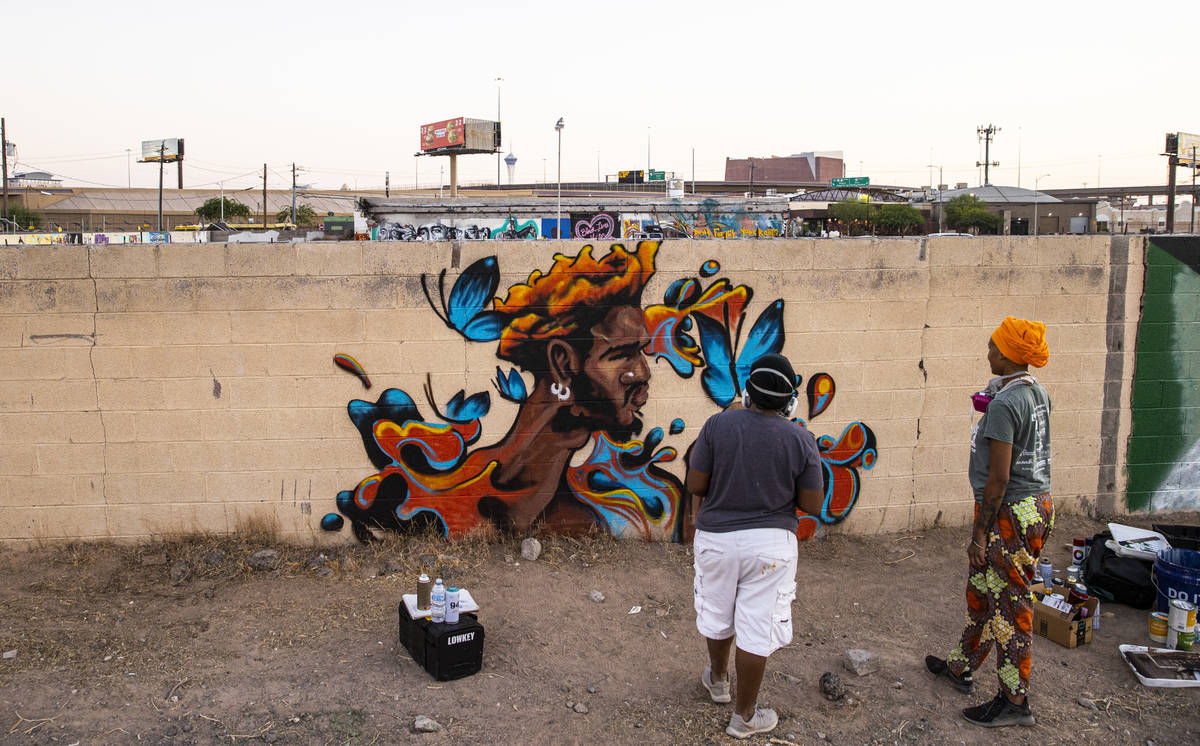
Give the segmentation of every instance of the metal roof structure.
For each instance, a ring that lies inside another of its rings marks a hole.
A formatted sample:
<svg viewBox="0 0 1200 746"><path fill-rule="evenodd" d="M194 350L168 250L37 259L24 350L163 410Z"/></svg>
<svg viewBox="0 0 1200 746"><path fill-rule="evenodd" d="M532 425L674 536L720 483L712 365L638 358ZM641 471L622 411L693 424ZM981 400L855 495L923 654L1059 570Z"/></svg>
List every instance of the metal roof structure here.
<svg viewBox="0 0 1200 746"><path fill-rule="evenodd" d="M985 203L1045 204L1062 202L1062 200L1040 191L1010 186L987 185L978 187L959 189L949 189L942 191L940 195L935 191L929 201L938 202L947 202L959 196L970 195Z"/></svg>

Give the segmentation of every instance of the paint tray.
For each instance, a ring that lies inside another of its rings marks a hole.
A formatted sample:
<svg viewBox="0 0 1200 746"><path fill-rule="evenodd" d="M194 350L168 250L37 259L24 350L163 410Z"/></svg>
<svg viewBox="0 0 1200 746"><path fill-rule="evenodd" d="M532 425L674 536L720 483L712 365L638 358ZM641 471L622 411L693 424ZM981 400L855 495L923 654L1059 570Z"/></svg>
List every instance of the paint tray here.
<svg viewBox="0 0 1200 746"><path fill-rule="evenodd" d="M1120 653L1142 685L1146 686L1172 688L1200 687L1200 652L1172 650L1135 645L1121 644L1119 648Z"/></svg>
<svg viewBox="0 0 1200 746"><path fill-rule="evenodd" d="M1161 532L1115 523L1109 523L1108 527L1113 538L1104 543L1119 556L1148 561L1156 560L1158 551L1172 548L1171 545Z"/></svg>

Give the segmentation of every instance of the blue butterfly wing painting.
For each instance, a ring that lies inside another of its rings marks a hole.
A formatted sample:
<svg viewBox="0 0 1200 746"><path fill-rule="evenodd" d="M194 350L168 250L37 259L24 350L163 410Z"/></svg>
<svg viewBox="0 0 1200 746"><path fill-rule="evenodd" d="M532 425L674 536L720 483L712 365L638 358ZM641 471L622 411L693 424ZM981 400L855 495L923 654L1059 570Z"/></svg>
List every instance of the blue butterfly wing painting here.
<svg viewBox="0 0 1200 746"><path fill-rule="evenodd" d="M739 392L749 377L750 369L754 362L764 355L772 353L779 353L782 349L784 341L783 309L784 301L780 299L772 303L761 313L750 331L738 356L736 367L736 375Z"/></svg>
<svg viewBox="0 0 1200 746"><path fill-rule="evenodd" d="M741 391L735 380L731 347L727 330L721 323L703 314L692 314L698 327L705 364L701 377L702 386L710 398L722 408L728 405Z"/></svg>
<svg viewBox="0 0 1200 746"><path fill-rule="evenodd" d="M498 339L506 321L503 315L493 311L484 311L493 299L500 280L497 260L495 255L478 260L465 269L455 282L448 299L445 294L445 269L438 275L439 302L435 303L430 293L425 274L421 278L422 288L431 307L448 327L454 329L471 341L492 341Z"/></svg>

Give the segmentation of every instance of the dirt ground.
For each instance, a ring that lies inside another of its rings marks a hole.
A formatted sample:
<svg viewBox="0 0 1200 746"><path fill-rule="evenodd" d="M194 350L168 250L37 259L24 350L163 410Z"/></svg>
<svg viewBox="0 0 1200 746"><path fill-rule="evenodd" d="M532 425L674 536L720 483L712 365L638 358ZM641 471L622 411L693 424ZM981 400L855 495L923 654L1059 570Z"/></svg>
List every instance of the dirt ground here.
<svg viewBox="0 0 1200 746"><path fill-rule="evenodd" d="M277 544L278 568L252 571L245 558L272 542L264 537L198 539L142 546L80 545L0 552L0 650L17 653L0 661L0 744L204 744L250 742L310 744L733 743L724 733L730 706L712 704L697 681L706 659L692 614L690 546L547 538L541 559L522 561L518 543L405 539L321 550ZM778 730L750 742L837 743L986 743L1001 735L963 722L958 711L995 693L990 659L975 696L961 695L923 672L924 654L946 654L962 628L966 528L942 528L909 534L859 537L836 535L801 544L793 644L771 657L760 701L780 713ZM1070 650L1036 637L1031 701L1039 725L1003 732L1008 743L1180 744L1200 742L1200 691L1142 688L1117 655L1118 643L1146 643L1146 612L1108 603L1093 644ZM397 604L422 567L440 568L479 600L486 639L482 673L452 682L436 682L412 661L397 641ZM1090 536L1104 526L1096 520L1061 516L1049 549L1056 567L1066 567L1071 536ZM882 669L859 679L840 663L849 647L878 652ZM825 670L840 673L850 696L840 704L823 700L816 683ZM415 733L414 719L424 714L442 725L437 733ZM1183 515L1170 522L1197 523L1197 515ZM594 588L607 597L601 604L588 598Z"/></svg>

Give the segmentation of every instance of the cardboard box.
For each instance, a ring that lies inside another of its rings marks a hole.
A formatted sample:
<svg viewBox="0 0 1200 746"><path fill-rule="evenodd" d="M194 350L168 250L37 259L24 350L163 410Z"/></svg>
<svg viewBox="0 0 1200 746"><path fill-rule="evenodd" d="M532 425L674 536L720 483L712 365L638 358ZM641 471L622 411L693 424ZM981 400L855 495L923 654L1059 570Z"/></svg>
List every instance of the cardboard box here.
<svg viewBox="0 0 1200 746"><path fill-rule="evenodd" d="M1099 600L1091 596L1085 603L1076 605L1068 610L1062 610L1042 601L1035 601L1033 611L1033 632L1068 648L1072 648L1092 642L1093 618L1099 606ZM1081 620L1070 620L1080 606L1088 608L1088 616ZM1039 598L1047 592L1042 584L1034 584L1031 589Z"/></svg>

